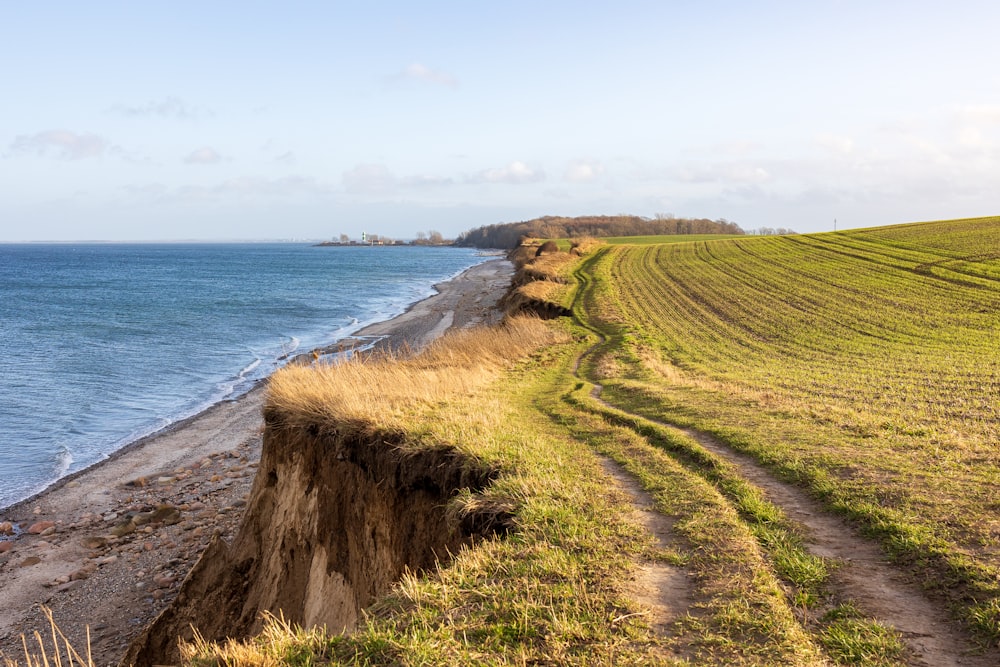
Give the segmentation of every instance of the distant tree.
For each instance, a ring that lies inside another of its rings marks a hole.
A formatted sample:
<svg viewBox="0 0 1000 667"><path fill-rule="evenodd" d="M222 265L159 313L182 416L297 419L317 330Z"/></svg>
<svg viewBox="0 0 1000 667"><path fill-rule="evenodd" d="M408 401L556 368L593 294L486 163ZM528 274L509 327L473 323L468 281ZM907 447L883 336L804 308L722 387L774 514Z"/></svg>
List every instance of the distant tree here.
<svg viewBox="0 0 1000 667"><path fill-rule="evenodd" d="M433 230L428 231L428 239L431 244L440 244L444 242L443 235L439 231Z"/></svg>
<svg viewBox="0 0 1000 667"><path fill-rule="evenodd" d="M339 239L340 243L345 244L349 243L349 236L346 234L342 233L339 235Z"/></svg>
<svg viewBox="0 0 1000 667"><path fill-rule="evenodd" d="M548 216L520 222L488 225L462 233L456 241L456 245L484 248L514 248L525 238L541 238L545 239L566 238L687 234L744 234L743 230L735 223L724 219L714 221L707 219L679 219L670 214L658 214L654 219L621 214L614 216L585 216L572 218L568 217Z"/></svg>

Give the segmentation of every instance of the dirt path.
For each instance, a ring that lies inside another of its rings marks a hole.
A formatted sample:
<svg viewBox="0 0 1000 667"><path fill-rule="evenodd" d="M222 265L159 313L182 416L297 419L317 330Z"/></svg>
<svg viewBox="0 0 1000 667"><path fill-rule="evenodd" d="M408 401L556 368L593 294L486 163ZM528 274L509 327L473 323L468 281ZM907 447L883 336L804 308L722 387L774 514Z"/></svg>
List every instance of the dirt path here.
<svg viewBox="0 0 1000 667"><path fill-rule="evenodd" d="M861 537L842 519L829 513L801 489L778 479L748 456L738 453L704 433L657 422L660 426L673 429L694 439L713 454L733 464L741 476L761 489L769 500L800 526L805 537L805 547L814 555L835 561L838 565L831 577L830 586L839 596L850 600L867 614L896 629L909 650L909 664L922 667L991 667L1000 664L1000 652L981 653L940 603L936 604L926 597L918 584L889 564L877 544ZM670 609L671 603L663 597L675 594L672 582L668 582L658 599L660 608ZM622 410L600 399L600 389L597 385L592 395L606 406ZM655 522L647 525L650 532L662 530ZM628 474L620 470L617 479Z"/></svg>
<svg viewBox="0 0 1000 667"><path fill-rule="evenodd" d="M659 636L665 635L671 623L683 616L692 604L694 587L687 574L683 569L658 561L647 561L639 564L630 592L640 604L649 609L650 625ZM631 518L655 538L658 547L665 550L670 548L678 541L673 532L674 521L656 510L654 500L641 486L637 480L617 463L607 457L601 456L602 467L606 473L629 499L632 510Z"/></svg>
<svg viewBox="0 0 1000 667"><path fill-rule="evenodd" d="M838 564L829 585L869 615L898 631L909 650L909 664L922 667L992 667L1000 664L1000 653L995 650L983 653L949 615L941 603L934 603L925 596L919 584L889 564L877 544L861 537L841 518L830 513L803 490L780 480L750 457L737 452L706 434L692 429L682 429L663 422L655 423L691 437L713 454L735 466L742 477L760 488L770 502L777 506L802 529L806 548L814 555L834 561ZM664 579L659 595L640 594L640 599L663 618L669 618L669 609L689 604L690 590L676 590L676 576ZM609 459L606 470L632 497L636 508L646 505L648 496L632 476ZM599 342L582 353L573 366L573 374L579 379L582 360L604 344L606 337L596 332ZM640 522L660 540L666 539L661 532L670 526L652 518ZM608 403L601 397L602 387L596 383L590 395L608 408L623 409ZM659 574L639 574L644 586L654 585ZM643 511L655 512L650 498ZM658 620L656 625L662 630L667 622Z"/></svg>
<svg viewBox="0 0 1000 667"><path fill-rule="evenodd" d="M918 584L890 565L876 544L859 536L844 520L829 513L801 489L779 480L749 457L736 452L706 434L690 429L675 429L694 439L713 454L733 464L741 476L763 490L768 499L802 527L807 549L814 555L834 560L840 565L832 576L830 585L859 606L862 610L898 631L911 652L912 664L931 667L960 666L994 666L1000 664L1000 654L975 655L976 649L941 604L935 604L924 595Z"/></svg>

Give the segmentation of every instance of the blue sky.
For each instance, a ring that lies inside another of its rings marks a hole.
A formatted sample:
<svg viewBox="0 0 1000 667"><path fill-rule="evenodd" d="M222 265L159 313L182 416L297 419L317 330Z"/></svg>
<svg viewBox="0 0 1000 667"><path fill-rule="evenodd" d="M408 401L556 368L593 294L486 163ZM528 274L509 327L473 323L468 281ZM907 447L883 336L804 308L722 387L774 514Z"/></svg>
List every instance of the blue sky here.
<svg viewBox="0 0 1000 667"><path fill-rule="evenodd" d="M170 2L0 3L0 240L319 239L365 231L402 239L432 229L450 236L477 226L540 216L625 213L730 219L745 228L783 227L805 232L906 222L1000 213L1000 39L1000 4L988 2L586 2Z"/></svg>

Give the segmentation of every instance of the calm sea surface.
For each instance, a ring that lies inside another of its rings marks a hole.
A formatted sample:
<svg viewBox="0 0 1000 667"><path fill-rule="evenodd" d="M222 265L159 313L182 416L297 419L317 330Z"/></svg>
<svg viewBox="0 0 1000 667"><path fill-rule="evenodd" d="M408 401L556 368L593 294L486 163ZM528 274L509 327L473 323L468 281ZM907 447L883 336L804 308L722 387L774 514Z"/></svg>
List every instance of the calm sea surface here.
<svg viewBox="0 0 1000 667"><path fill-rule="evenodd" d="M471 249L412 247L317 247L293 244L84 244L0 245L0 509L32 494L66 474L95 463L126 444L226 398L240 394L278 367L286 355L333 342L372 322L388 319L433 292L432 286L485 259Z"/></svg>

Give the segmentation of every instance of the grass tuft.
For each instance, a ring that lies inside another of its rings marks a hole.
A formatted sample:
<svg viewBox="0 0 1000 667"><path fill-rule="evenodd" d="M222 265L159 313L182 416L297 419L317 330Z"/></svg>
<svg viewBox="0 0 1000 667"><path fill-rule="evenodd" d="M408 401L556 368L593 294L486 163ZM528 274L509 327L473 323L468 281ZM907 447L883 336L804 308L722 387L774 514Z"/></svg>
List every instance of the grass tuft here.
<svg viewBox="0 0 1000 667"><path fill-rule="evenodd" d="M86 632L86 658L81 656L55 622L52 610L42 605L41 609L49 624L50 630L50 644L46 643L41 634L37 631L33 633L33 641L29 641L22 633L21 638L23 650L24 667L94 667L90 649L90 638L89 625ZM22 667L17 659L0 654L3 660L4 667Z"/></svg>

